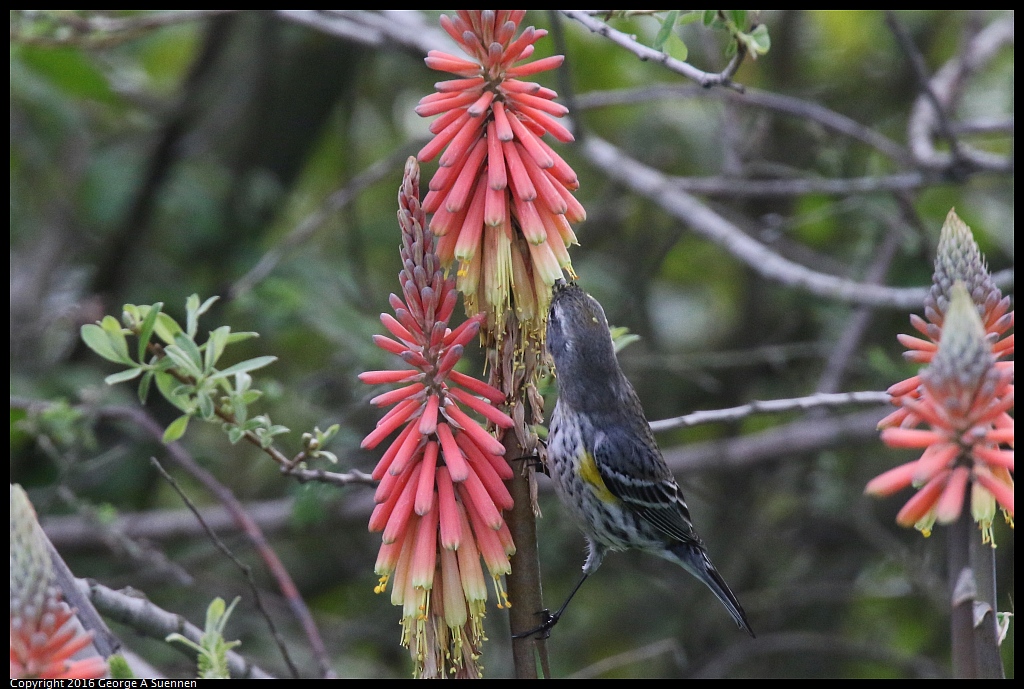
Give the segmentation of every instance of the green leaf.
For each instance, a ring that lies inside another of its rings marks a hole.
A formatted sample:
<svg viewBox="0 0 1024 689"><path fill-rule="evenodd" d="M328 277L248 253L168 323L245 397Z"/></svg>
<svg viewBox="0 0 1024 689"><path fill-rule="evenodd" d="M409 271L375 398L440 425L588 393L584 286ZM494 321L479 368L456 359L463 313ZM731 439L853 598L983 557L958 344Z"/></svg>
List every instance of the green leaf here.
<svg viewBox="0 0 1024 689"><path fill-rule="evenodd" d="M163 302L158 302L149 308L143 321L139 331L138 352L138 360L142 362L146 360L146 353L148 345L157 322L158 317L161 312L163 306Z"/></svg>
<svg viewBox="0 0 1024 689"><path fill-rule="evenodd" d="M197 364L177 345L171 345L165 348L165 353L183 373L199 378L202 373Z"/></svg>
<svg viewBox="0 0 1024 689"><path fill-rule="evenodd" d="M700 20L702 16L699 11L689 11L681 16L677 22L677 26L684 26L695 22Z"/></svg>
<svg viewBox="0 0 1024 689"><path fill-rule="evenodd" d="M717 10L703 10L702 13L702 21L705 26L711 26L717 18Z"/></svg>
<svg viewBox="0 0 1024 689"><path fill-rule="evenodd" d="M124 362L133 363L129 355L125 333L124 329L118 320L112 316L106 315L100 323L100 326L106 333L114 349Z"/></svg>
<svg viewBox="0 0 1024 689"><path fill-rule="evenodd" d="M278 359L274 356L261 356L238 363L226 369L217 372L210 376L211 380L222 378L241 372L247 372L267 366Z"/></svg>
<svg viewBox="0 0 1024 689"><path fill-rule="evenodd" d="M187 414L181 416L176 419L168 426L163 435L163 442L168 444L172 442L176 441L182 437L187 429L188 424L191 417Z"/></svg>
<svg viewBox="0 0 1024 689"><path fill-rule="evenodd" d="M140 367L136 367L107 376L104 380L109 385L114 385L121 382L125 382L137 378L142 373L144 369Z"/></svg>
<svg viewBox="0 0 1024 689"><path fill-rule="evenodd" d="M244 436L244 431L237 426L233 425L227 425L226 423L227 428L226 429L228 434L229 440L232 444L237 444Z"/></svg>
<svg viewBox="0 0 1024 689"><path fill-rule="evenodd" d="M197 344L195 343L194 338L183 333L179 333L175 338L175 344L190 358L197 370L202 371L203 359L202 354Z"/></svg>
<svg viewBox="0 0 1024 689"><path fill-rule="evenodd" d="M173 344L175 335L183 332L179 324L169 315L161 311L158 315L154 330L159 338L166 344Z"/></svg>
<svg viewBox="0 0 1024 689"><path fill-rule="evenodd" d="M107 332L97 324L86 324L81 327L80 332L83 341L90 349L103 358L116 363L129 364L134 363L119 354Z"/></svg>
<svg viewBox="0 0 1024 689"><path fill-rule="evenodd" d="M183 411L189 412L189 400L187 396L179 395L175 393L176 389L181 387L178 381L170 373L162 372L155 372L155 381L158 389L165 399Z"/></svg>
<svg viewBox="0 0 1024 689"><path fill-rule="evenodd" d="M197 316L201 316L207 312L215 302L219 300L220 296L212 296L200 305L197 310Z"/></svg>
<svg viewBox="0 0 1024 689"><path fill-rule="evenodd" d="M667 14L653 42L652 47L657 50L662 51L669 38L672 34L679 16L679 10L670 10Z"/></svg>
<svg viewBox="0 0 1024 689"><path fill-rule="evenodd" d="M145 404L148 397L149 390L155 373L154 371L150 370L143 375L138 388L138 397L141 404Z"/></svg>
<svg viewBox="0 0 1024 689"><path fill-rule="evenodd" d="M669 37L666 45L663 51L670 56L680 61L685 62L688 57L688 48L684 42L677 33L673 32Z"/></svg>
<svg viewBox="0 0 1024 689"><path fill-rule="evenodd" d="M208 392L203 391L196 395L201 416L204 420L211 420L215 415L215 406Z"/></svg>
<svg viewBox="0 0 1024 689"><path fill-rule="evenodd" d="M255 332L242 331L240 332L232 332L227 339L227 344L234 344L246 340L259 337L259 333Z"/></svg>
<svg viewBox="0 0 1024 689"><path fill-rule="evenodd" d="M198 311L200 303L198 294L191 294L186 301L186 332L189 337L194 337L196 333L198 325Z"/></svg>
<svg viewBox="0 0 1024 689"><path fill-rule="evenodd" d="M215 365L224 351L227 344L227 340L230 334L230 326L222 326L211 332L210 332L206 347L204 365L204 371L208 374L212 372Z"/></svg>
<svg viewBox="0 0 1024 689"><path fill-rule="evenodd" d="M747 11L743 10L726 10L727 16L729 19L735 26L738 30L742 30L746 28L746 17Z"/></svg>
<svg viewBox="0 0 1024 689"><path fill-rule="evenodd" d="M107 659L111 679L136 679L125 658L119 654L114 654Z"/></svg>
<svg viewBox="0 0 1024 689"><path fill-rule="evenodd" d="M767 25L761 24L756 27L749 35L749 44L752 50L755 54L762 55L766 54L769 50L771 46L770 35L769 37Z"/></svg>

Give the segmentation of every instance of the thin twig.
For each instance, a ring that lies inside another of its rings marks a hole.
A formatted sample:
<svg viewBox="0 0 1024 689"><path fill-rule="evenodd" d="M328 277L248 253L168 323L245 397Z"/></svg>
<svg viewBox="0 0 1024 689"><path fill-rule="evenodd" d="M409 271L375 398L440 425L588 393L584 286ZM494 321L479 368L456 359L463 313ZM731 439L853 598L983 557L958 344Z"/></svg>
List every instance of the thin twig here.
<svg viewBox="0 0 1024 689"><path fill-rule="evenodd" d="M800 196L810 194L821 194L842 196L873 193L911 190L941 182L939 178L916 171L895 174L833 179L827 178L760 179L730 176L704 177L671 177L673 187L683 191L712 196L725 196L733 198L754 197Z"/></svg>
<svg viewBox="0 0 1024 689"><path fill-rule="evenodd" d="M190 512L184 509L156 509L139 512L119 512L108 526L128 538L151 542L193 538L203 531ZM105 545L105 536L99 528L75 515L45 516L41 521L44 530L56 547L68 552L94 549ZM266 534L286 531L293 527L294 498L288 497L245 503L246 511ZM331 509L327 516L327 524L339 524L351 521L365 521L374 505L371 492L363 491L349 496ZM210 528L219 533L237 532L241 528L229 511L221 504L214 504L200 508L203 519Z"/></svg>
<svg viewBox="0 0 1024 689"><path fill-rule="evenodd" d="M682 647L676 638L667 638L652 643L604 658L570 675L568 679L592 679L619 668L638 663L666 654L679 655Z"/></svg>
<svg viewBox="0 0 1024 689"><path fill-rule="evenodd" d="M896 16L894 11L890 9L885 11L885 22L890 29L907 58L919 83L923 96L928 100L933 108L937 127L940 133L949 143L952 154L954 166L960 166L964 163L958 138L953 133L946 108L935 93L923 56L906 29Z"/></svg>
<svg viewBox="0 0 1024 689"><path fill-rule="evenodd" d="M696 412L682 416L651 422L650 426L655 432L659 432L707 423L733 422L757 413L776 413L799 410L806 411L812 409L841 407L856 404L886 404L891 400L887 392L863 391L857 392L824 394L820 393L798 398L757 401L731 408Z"/></svg>
<svg viewBox="0 0 1024 689"><path fill-rule="evenodd" d="M324 677L335 676L326 649L312 616L290 574L265 537L258 525L246 512L244 507L231 490L198 464L178 441L165 445L169 457L178 465L206 487L232 514L245 534L266 564L271 574L275 579L292 612L301 624ZM159 442L163 442L163 428L143 410L135 407L102 407L97 410L101 416L129 420Z"/></svg>
<svg viewBox="0 0 1024 689"><path fill-rule="evenodd" d="M300 483L319 482L339 486L345 486L354 484L376 486L378 482L369 474L356 470L345 473L331 472L320 469L303 469L299 468L291 469L282 468L281 473L294 478Z"/></svg>
<svg viewBox="0 0 1024 689"><path fill-rule="evenodd" d="M655 62L698 83L703 87L724 86L739 91L743 91L743 86L732 82L731 78L736 71L742 59L739 51L722 72L716 73L705 72L689 64L640 43L630 36L590 16L585 11L571 10L561 10L562 14L580 23L592 32L599 34L638 56L641 60Z"/></svg>
<svg viewBox="0 0 1024 689"><path fill-rule="evenodd" d="M849 364L859 347L871 321L873 310L865 305L854 310L844 326L828 357L822 374L816 388L816 393L834 393L842 387L842 381ZM900 229L893 220L889 225L885 236L864 278L865 283L882 285L900 246Z"/></svg>
<svg viewBox="0 0 1024 689"><path fill-rule="evenodd" d="M255 605L267 624L270 632L283 657L286 664L295 679L299 678L299 672L292 659L286 645L269 613L264 605L250 567L240 561L206 523L199 511L176 481L163 467L155 457L151 457L150 462L178 494L187 507L191 511L215 546L241 570L245 577L252 593Z"/></svg>
<svg viewBox="0 0 1024 689"><path fill-rule="evenodd" d="M180 615L163 610L138 593L131 594L113 590L93 580L75 579L78 588L102 614L147 636L163 641L169 634L178 633L197 644L201 642L203 631ZM230 675L235 679L271 679L275 677L230 649L226 654ZM172 644L171 647L195 660L194 650L180 644Z"/></svg>
<svg viewBox="0 0 1024 689"><path fill-rule="evenodd" d="M355 177L344 187L336 191L324 201L322 205L303 219L291 232L269 249L249 271L232 285L225 297L229 300L234 300L246 294L271 273L285 256L292 250L308 241L328 218L342 209L354 200L366 189L379 181L395 170L400 170L408 156L420 148L421 142L407 142L392 154L377 161Z"/></svg>
<svg viewBox="0 0 1024 689"><path fill-rule="evenodd" d="M795 455L840 446L849 447L856 443L877 442L878 434L876 426L883 414L878 410L845 415L827 419L802 420L736 438L698 443L662 450L670 469L677 473L711 470L736 470L769 461L789 460Z"/></svg>

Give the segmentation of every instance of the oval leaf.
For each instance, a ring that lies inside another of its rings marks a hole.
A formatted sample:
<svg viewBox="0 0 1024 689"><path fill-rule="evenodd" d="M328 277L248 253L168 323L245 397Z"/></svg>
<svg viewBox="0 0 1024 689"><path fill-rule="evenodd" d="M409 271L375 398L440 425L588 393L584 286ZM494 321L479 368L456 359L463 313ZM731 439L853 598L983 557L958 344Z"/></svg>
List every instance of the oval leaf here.
<svg viewBox="0 0 1024 689"><path fill-rule="evenodd" d="M187 428L190 417L189 415L184 415L179 417L168 426L163 435L163 441L168 444L181 438L184 434Z"/></svg>
<svg viewBox="0 0 1024 689"><path fill-rule="evenodd" d="M276 361L278 357L272 356L262 356L241 362L221 371L215 373L208 378L211 380L221 378L241 372L246 372L264 367Z"/></svg>

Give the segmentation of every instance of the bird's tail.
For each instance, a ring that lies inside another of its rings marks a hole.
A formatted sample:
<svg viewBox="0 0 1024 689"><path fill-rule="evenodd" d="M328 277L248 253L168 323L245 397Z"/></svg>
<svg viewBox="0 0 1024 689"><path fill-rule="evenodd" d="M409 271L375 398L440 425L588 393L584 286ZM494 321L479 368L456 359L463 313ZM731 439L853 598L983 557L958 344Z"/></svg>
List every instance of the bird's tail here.
<svg viewBox="0 0 1024 689"><path fill-rule="evenodd" d="M754 637L755 635L748 621L742 606L712 562L703 547L696 543L680 542L669 547L669 552L675 557L670 557L710 588L726 609L739 627Z"/></svg>

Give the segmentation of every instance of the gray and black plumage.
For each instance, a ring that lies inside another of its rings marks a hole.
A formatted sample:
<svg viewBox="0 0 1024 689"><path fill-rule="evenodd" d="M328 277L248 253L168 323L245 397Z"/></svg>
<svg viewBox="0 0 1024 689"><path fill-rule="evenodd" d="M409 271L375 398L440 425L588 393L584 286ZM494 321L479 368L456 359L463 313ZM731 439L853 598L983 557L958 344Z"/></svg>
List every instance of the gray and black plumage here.
<svg viewBox="0 0 1024 689"><path fill-rule="evenodd" d="M739 626L754 636L741 605L711 561L694 527L683 495L662 456L633 387L619 368L605 314L600 304L575 284L556 284L547 324L547 347L553 359L560 390L549 428L546 466L562 504L583 531L590 548L581 579L561 608L530 634L550 630L584 580L598 568L608 552L635 549L646 551L677 563L710 588Z"/></svg>

